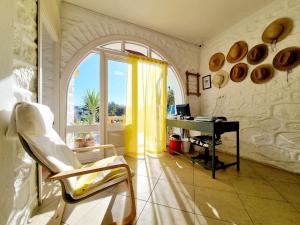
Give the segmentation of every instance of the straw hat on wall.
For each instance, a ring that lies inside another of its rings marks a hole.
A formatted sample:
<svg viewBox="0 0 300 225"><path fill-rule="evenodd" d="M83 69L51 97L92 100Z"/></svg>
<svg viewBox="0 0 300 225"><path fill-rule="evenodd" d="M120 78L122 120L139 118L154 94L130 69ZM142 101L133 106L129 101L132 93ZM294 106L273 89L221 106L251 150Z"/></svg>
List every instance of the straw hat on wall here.
<svg viewBox="0 0 300 225"><path fill-rule="evenodd" d="M264 43L276 43L284 39L291 31L293 27L293 21L289 18L281 18L277 19L267 26L262 35L262 39Z"/></svg>
<svg viewBox="0 0 300 225"><path fill-rule="evenodd" d="M209 69L213 72L215 72L221 69L224 64L225 58L224 54L220 52L218 52L211 56L210 60L209 61Z"/></svg>
<svg viewBox="0 0 300 225"><path fill-rule="evenodd" d="M257 66L251 73L251 78L252 82L256 83L257 84L262 84L267 82L273 78L274 74L274 70L271 64L264 64Z"/></svg>
<svg viewBox="0 0 300 225"><path fill-rule="evenodd" d="M244 80L247 76L248 72L248 65L244 63L239 63L235 65L234 65L231 70L230 73L230 79L235 82L240 82Z"/></svg>
<svg viewBox="0 0 300 225"><path fill-rule="evenodd" d="M224 71L225 70L221 70L217 72L214 75L212 82L214 86L218 88L222 88L227 84L229 80L229 76L228 72Z"/></svg>
<svg viewBox="0 0 300 225"><path fill-rule="evenodd" d="M290 47L288 48L282 49L281 51L277 53L273 60L273 64L275 68L281 71L289 71L291 70L300 64L300 48L298 47Z"/></svg>
<svg viewBox="0 0 300 225"><path fill-rule="evenodd" d="M265 60L265 59L268 55L268 49L267 45L263 44L259 44L252 47L252 49L248 52L247 56L247 60L249 64L254 65L258 64Z"/></svg>
<svg viewBox="0 0 300 225"><path fill-rule="evenodd" d="M227 55L226 60L231 63L235 63L243 59L246 55L248 51L248 44L244 41L237 41L239 42L235 42L231 47Z"/></svg>

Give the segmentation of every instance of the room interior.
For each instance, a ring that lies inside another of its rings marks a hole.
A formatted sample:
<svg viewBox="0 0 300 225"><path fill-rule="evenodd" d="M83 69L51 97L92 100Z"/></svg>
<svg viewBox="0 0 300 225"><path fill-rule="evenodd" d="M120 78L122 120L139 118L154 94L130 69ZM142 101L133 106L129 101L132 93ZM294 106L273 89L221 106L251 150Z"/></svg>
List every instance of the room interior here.
<svg viewBox="0 0 300 225"><path fill-rule="evenodd" d="M7 0L0 2L0 56L0 131L0 177L1 197L0 224L17 225L65 224L69 225L86 224L207 225L239 224L290 225L300 224L300 156L300 0L219 0L154 1L39 0Z"/></svg>

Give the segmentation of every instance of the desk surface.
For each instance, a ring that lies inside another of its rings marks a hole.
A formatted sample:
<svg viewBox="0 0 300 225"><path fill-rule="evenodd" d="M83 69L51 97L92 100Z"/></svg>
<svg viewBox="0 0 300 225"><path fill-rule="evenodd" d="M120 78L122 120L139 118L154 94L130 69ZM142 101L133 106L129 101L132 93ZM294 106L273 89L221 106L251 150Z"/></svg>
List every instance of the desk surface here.
<svg viewBox="0 0 300 225"><path fill-rule="evenodd" d="M221 122L209 121L204 121L186 120L167 119L167 126L176 127L191 130L207 132L212 132L215 130L219 130L223 132L228 132L235 131L239 130L239 122L237 121L225 121Z"/></svg>

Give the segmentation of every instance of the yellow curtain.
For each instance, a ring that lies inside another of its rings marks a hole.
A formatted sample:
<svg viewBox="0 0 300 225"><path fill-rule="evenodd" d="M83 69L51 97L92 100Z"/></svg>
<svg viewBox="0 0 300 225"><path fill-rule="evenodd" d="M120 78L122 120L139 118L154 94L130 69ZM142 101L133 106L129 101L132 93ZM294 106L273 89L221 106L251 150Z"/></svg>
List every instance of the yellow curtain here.
<svg viewBox="0 0 300 225"><path fill-rule="evenodd" d="M167 84L167 77L168 65L164 62L143 57L133 56L129 55L129 63L127 91L126 116L125 131L125 151L126 155L137 157L145 154L146 152L154 154L158 154L166 150L166 130Z"/></svg>

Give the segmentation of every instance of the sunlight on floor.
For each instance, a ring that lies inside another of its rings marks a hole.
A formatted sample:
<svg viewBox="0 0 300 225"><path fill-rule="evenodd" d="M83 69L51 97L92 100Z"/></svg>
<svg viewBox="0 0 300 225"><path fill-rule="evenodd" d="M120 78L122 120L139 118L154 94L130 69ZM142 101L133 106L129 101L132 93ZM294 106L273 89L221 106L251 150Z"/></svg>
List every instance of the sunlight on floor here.
<svg viewBox="0 0 300 225"><path fill-rule="evenodd" d="M135 173L133 180L137 209L135 224L142 225L196 225L255 224L294 225L300 223L300 176L249 161L241 159L241 171L237 172L234 166L217 172L215 181L211 177L211 172L199 166L195 165L178 156L172 156L166 153L162 157L156 158L148 156L144 159L125 158ZM111 188L78 205L68 205L63 221L67 225L83 224L88 225L100 224L99 216L103 210L103 202L115 196L112 212L113 219L119 224L130 211L130 203L125 183L121 183L117 188ZM43 203L32 220L31 225L39 225L46 224L50 219L59 200L60 192L60 183L47 183L43 186L45 190ZM227 162L234 161L233 156L222 154L218 155Z"/></svg>

